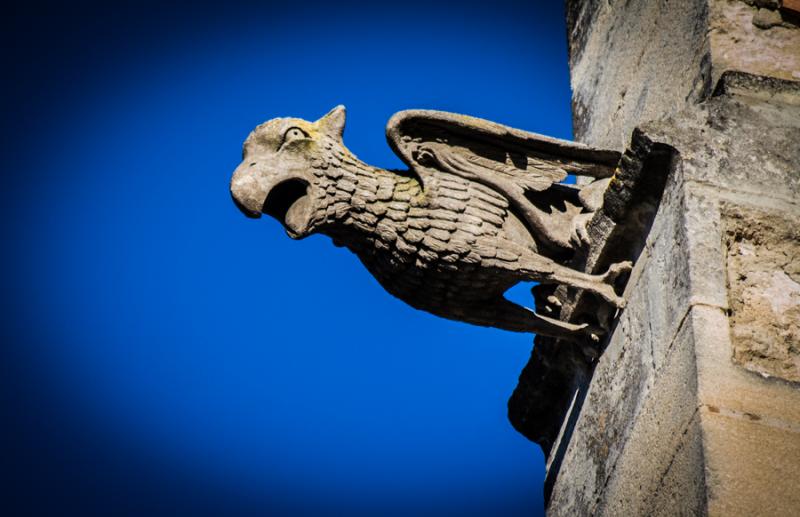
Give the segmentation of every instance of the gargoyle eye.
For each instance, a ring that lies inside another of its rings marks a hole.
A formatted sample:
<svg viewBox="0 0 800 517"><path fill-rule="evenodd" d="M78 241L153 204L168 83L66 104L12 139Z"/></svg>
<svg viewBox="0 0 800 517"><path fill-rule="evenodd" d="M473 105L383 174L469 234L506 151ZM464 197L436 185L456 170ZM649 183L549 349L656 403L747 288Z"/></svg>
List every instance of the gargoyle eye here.
<svg viewBox="0 0 800 517"><path fill-rule="evenodd" d="M282 145L286 144L293 141L308 138L308 134L301 129L297 127L292 127L285 132L283 141Z"/></svg>

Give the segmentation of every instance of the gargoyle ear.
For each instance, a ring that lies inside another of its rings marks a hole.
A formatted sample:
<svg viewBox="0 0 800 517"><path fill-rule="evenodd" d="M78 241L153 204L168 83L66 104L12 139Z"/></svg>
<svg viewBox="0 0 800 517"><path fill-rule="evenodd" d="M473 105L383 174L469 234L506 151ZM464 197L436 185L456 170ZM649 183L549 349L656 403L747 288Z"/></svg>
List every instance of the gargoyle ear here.
<svg viewBox="0 0 800 517"><path fill-rule="evenodd" d="M346 111L344 105L338 105L325 115L315 122L325 133L341 140L344 131L346 116Z"/></svg>

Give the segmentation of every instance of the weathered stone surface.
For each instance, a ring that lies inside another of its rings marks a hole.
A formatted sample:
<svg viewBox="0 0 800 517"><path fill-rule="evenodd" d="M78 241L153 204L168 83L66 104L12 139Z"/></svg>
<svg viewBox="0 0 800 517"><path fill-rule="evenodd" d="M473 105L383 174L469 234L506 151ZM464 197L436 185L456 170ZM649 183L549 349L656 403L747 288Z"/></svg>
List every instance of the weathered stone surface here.
<svg viewBox="0 0 800 517"><path fill-rule="evenodd" d="M748 4L740 0L683 0L667 2L640 2L567 0L574 133L579 141L608 148L623 149L633 129L645 122L659 119L692 106L707 97L724 72L737 71L788 80L800 80L800 30L769 3Z"/></svg>
<svg viewBox="0 0 800 517"><path fill-rule="evenodd" d="M800 212L796 214L771 213L728 204L723 211L729 292L731 308L731 329L734 361L750 371L800 383Z"/></svg>
<svg viewBox="0 0 800 517"><path fill-rule="evenodd" d="M736 73L725 75L711 100L640 128L633 137L673 148L676 156L658 210L625 292L628 301L588 384L577 389L587 393L573 408L551 452L548 486L551 494L547 511L554 515L662 515L687 514L742 515L762 514L791 515L800 509L795 496L800 467L796 452L800 447L800 391L797 387L797 281L800 238L799 148L796 144L798 86ZM729 432L736 447L724 443Z"/></svg>
<svg viewBox="0 0 800 517"><path fill-rule="evenodd" d="M705 472L697 467L704 464L702 438L702 431L699 421L699 416L696 412L688 427L680 436L676 451L658 485L653 492L649 508L644 513L648 515L670 517L677 515L683 516L702 515L707 514L707 489L705 483Z"/></svg>
<svg viewBox="0 0 800 517"><path fill-rule="evenodd" d="M768 29L781 24L782 20L779 11L766 8L759 8L756 13L752 17L752 24L761 29Z"/></svg>
<svg viewBox="0 0 800 517"><path fill-rule="evenodd" d="M655 122L643 124L641 128L652 140L665 143L681 152L685 180L712 185L720 189L729 190L792 202L800 198L800 175L796 171L796 164L800 162L800 103L800 82L789 82L737 73L727 73L716 88L716 95L706 102Z"/></svg>
<svg viewBox="0 0 800 517"><path fill-rule="evenodd" d="M601 499L600 513L607 515L647 515L658 493L666 487L674 491L679 486L686 487L693 481L691 474L681 479L677 471L672 474L672 486L665 484L664 479L681 446L692 447L684 439L696 414L696 402L697 386L694 346L689 315L678 333L669 345L666 357L661 365L649 371L651 382L643 396L636 415L629 424L631 429L624 443L620 457L610 475ZM675 515L671 509L666 515ZM704 488L702 482L698 489Z"/></svg>
<svg viewBox="0 0 800 517"><path fill-rule="evenodd" d="M749 372L732 361L733 348L731 341L730 324L727 312L721 309L699 305L695 305L692 310L698 368L698 404L719 408L726 408L737 413L754 415L763 420L782 422L791 426L800 426L800 392L795 385Z"/></svg>
<svg viewBox="0 0 800 517"><path fill-rule="evenodd" d="M781 425L759 419L756 415L733 412L724 408L702 407L701 412L701 423L704 435L703 443L708 493L708 514L722 516L736 515L749 516L791 516L800 514L800 491L798 487L798 471L800 464L800 428Z"/></svg>
<svg viewBox="0 0 800 517"><path fill-rule="evenodd" d="M573 93L573 128L577 140L613 149L624 149L634 127L644 121L660 118L666 113L676 111L704 97L710 86L707 32L708 5L705 0L680 0L669 2L630 2L598 0L567 0L571 82Z"/></svg>
<svg viewBox="0 0 800 517"><path fill-rule="evenodd" d="M695 413L696 381L693 343L690 324L684 324L677 336L664 337L668 344L663 347L666 354L658 367L654 367L652 349L642 343L648 340L647 320L631 315L622 319L605 354L600 358L585 402L560 470L570 474L566 481L556 483L549 504L549 515L640 515L645 513L669 468ZM640 284L635 290L645 297L647 289ZM649 264L648 268L657 269L657 265Z"/></svg>
<svg viewBox="0 0 800 517"><path fill-rule="evenodd" d="M644 393L649 385L649 354L643 354L631 337L641 335L641 328L630 328L631 324L639 324L623 317L614 334L614 339L601 358L582 406L582 410L569 440L569 449L565 451L559 465L551 464L550 468L569 473L570 484L555 483L549 507L559 509L555 514L572 515L583 512L594 514L606 484L623 449L629 430L628 423L633 421Z"/></svg>
<svg viewBox="0 0 800 517"><path fill-rule="evenodd" d="M659 2L567 0L574 129L580 141L622 150L633 134L616 176L622 179L630 171L656 169L651 153L659 149L670 173L652 225L641 225L647 235L624 293L628 302L598 360L576 369L574 378L560 368L567 404L550 406L564 414L562 426L549 450L546 494L550 494L548 514L562 515L798 515L800 467L799 295L800 221L800 81L800 53L799 4L794 0L707 0ZM624 208L636 195L622 186L613 200L608 198L617 183L612 178L603 207L586 226L594 246L579 258L588 272L603 261L604 247L637 212L616 211L615 203ZM561 315L580 316L580 296L571 299L560 289ZM528 369L555 355L546 347L529 362ZM529 394L541 395L522 374ZM523 431L533 437L537 429L530 425ZM537 339L536 348L552 344Z"/></svg>
<svg viewBox="0 0 800 517"><path fill-rule="evenodd" d="M715 82L726 70L735 70L765 76L789 80L800 80L800 30L789 22L785 21L774 3L768 2L761 2L751 6L740 0L710 0L709 34L713 72L712 78Z"/></svg>

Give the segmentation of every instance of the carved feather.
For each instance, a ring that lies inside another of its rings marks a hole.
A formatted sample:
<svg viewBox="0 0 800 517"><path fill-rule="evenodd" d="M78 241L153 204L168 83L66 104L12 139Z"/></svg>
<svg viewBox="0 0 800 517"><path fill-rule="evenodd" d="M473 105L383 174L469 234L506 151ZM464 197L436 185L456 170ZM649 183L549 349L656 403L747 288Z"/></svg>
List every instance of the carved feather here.
<svg viewBox="0 0 800 517"><path fill-rule="evenodd" d="M566 223L561 222L555 210L543 211L535 206L526 196L526 192L542 192L563 181L571 174L602 178L611 177L620 158L619 152L595 149L584 145L519 130L477 118L444 112L425 110L410 110L396 113L387 124L387 140L393 149L418 176L423 186L430 183L434 176L454 175L488 187L508 200L511 208L526 224L538 241L554 250L566 250L571 248L570 232L563 230L575 215L569 210L565 213Z"/></svg>
<svg viewBox="0 0 800 517"><path fill-rule="evenodd" d="M523 161L515 163L511 157L507 157L505 161L489 158L469 148L437 142L420 144L415 153L418 161L422 152L432 155L427 159L439 163L441 172L450 172L483 183L486 175L503 178L523 190L541 191L546 189L556 182L563 181L567 176L567 172L562 168L547 162L528 156L523 157Z"/></svg>

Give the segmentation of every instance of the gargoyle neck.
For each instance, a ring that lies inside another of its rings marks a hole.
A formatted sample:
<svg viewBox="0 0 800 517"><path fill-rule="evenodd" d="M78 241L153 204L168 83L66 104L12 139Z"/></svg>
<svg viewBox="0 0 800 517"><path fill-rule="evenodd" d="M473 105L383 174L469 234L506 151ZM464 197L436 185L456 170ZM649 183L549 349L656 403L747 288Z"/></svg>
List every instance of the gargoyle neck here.
<svg viewBox="0 0 800 517"><path fill-rule="evenodd" d="M338 243L356 251L364 238L374 238L380 222L382 227L390 225L405 217L412 204L420 201L422 197L422 187L414 175L408 171L393 171L371 166L351 157L347 157L338 168L329 170L326 176L329 182L325 189L325 202L321 204L318 212L324 221L319 227L321 232L330 235Z"/></svg>

